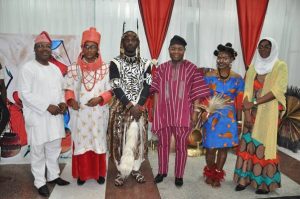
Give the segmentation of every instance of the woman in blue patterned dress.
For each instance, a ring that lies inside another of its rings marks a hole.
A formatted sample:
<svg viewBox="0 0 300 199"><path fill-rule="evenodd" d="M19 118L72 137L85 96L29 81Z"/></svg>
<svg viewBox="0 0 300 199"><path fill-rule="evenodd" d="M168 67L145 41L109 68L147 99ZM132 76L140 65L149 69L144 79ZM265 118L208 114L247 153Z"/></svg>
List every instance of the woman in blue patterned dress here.
<svg viewBox="0 0 300 199"><path fill-rule="evenodd" d="M203 127L203 147L207 149L206 156L206 162L207 164L204 169L205 182L214 187L219 187L221 182L224 178L225 174L223 167L226 161L228 148L234 147L238 145L238 124L241 119L241 107L239 107L237 112L236 109L235 104L240 104L235 102L242 97L244 86L244 79L239 75L231 70L231 65L237 55L236 51L232 47L231 43L227 43L225 46L220 43L214 53L217 58L216 62L217 64L217 69L207 73L205 79L210 88L211 95L213 96L218 95L227 100L225 108L218 110L210 115Z"/></svg>

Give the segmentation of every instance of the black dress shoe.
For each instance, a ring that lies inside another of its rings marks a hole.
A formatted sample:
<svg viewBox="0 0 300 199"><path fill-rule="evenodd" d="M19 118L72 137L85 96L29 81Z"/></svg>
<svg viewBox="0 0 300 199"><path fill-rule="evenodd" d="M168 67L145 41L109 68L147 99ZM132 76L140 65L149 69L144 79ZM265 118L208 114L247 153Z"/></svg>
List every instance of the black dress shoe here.
<svg viewBox="0 0 300 199"><path fill-rule="evenodd" d="M241 191L245 189L248 185L243 185L239 184L235 187L235 191Z"/></svg>
<svg viewBox="0 0 300 199"><path fill-rule="evenodd" d="M60 186L64 186L69 184L71 183L67 181L62 179L62 178L59 177L54 180L48 182L50 183L54 183Z"/></svg>
<svg viewBox="0 0 300 199"><path fill-rule="evenodd" d="M47 197L51 196L50 195L47 185L43 185L42 187L38 188L38 193L42 196Z"/></svg>
<svg viewBox="0 0 300 199"><path fill-rule="evenodd" d="M100 176L98 180L97 179L98 184L104 184L105 182L105 178L101 176Z"/></svg>
<svg viewBox="0 0 300 199"><path fill-rule="evenodd" d="M183 184L183 178L175 178L175 184L176 186L181 187Z"/></svg>
<svg viewBox="0 0 300 199"><path fill-rule="evenodd" d="M157 174L157 175L154 180L155 183L159 183L162 182L164 177L167 177L167 174Z"/></svg>
<svg viewBox="0 0 300 199"><path fill-rule="evenodd" d="M269 191L261 189L257 189L255 193L258 194L268 194L269 192Z"/></svg>
<svg viewBox="0 0 300 199"><path fill-rule="evenodd" d="M82 185L86 182L84 180L80 180L80 178L78 178L77 181L77 185L81 186Z"/></svg>

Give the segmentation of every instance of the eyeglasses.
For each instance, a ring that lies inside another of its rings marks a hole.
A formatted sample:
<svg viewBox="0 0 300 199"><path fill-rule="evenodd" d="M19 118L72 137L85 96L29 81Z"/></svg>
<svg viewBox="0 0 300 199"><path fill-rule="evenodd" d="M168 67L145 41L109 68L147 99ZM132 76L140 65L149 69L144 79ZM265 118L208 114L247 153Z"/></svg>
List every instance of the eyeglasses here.
<svg viewBox="0 0 300 199"><path fill-rule="evenodd" d="M51 49L51 44L36 44L36 46L35 44L36 48Z"/></svg>
<svg viewBox="0 0 300 199"><path fill-rule="evenodd" d="M98 48L98 46L96 45L84 45L83 47L88 50L90 49L93 50L97 50Z"/></svg>
<svg viewBox="0 0 300 199"><path fill-rule="evenodd" d="M271 46L269 45L264 45L266 46L260 45L256 48L258 48L260 50L264 49L269 50L271 49Z"/></svg>

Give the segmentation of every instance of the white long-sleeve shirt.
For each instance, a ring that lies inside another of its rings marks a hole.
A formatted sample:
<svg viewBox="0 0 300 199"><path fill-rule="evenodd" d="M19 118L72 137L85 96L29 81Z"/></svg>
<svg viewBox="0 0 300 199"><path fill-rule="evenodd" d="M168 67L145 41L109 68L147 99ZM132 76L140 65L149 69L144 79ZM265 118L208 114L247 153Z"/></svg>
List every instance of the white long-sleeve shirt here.
<svg viewBox="0 0 300 199"><path fill-rule="evenodd" d="M61 102L64 102L64 93L63 89L64 81L63 77L59 69L51 63L48 65L43 65L35 60L32 60L23 65L19 73L18 82L19 93L23 103L23 110L25 121L28 140L29 144L39 145L48 142L64 137L65 135L63 116L60 114L55 116L50 114L47 109L50 104L57 105Z"/></svg>

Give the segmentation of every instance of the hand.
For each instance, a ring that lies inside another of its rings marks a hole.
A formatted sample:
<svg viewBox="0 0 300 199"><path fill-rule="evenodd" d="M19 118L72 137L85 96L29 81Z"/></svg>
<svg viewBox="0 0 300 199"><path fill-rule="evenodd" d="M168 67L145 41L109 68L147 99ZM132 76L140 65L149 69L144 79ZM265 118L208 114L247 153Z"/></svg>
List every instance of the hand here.
<svg viewBox="0 0 300 199"><path fill-rule="evenodd" d="M249 102L248 97L245 97L244 101L243 102L243 109L246 110L250 110L254 105L254 103L253 102Z"/></svg>
<svg viewBox="0 0 300 199"><path fill-rule="evenodd" d="M197 124L198 120L198 115L199 113L195 111L194 111L192 115L192 127L195 128Z"/></svg>
<svg viewBox="0 0 300 199"><path fill-rule="evenodd" d="M238 124L238 134L240 137L242 130L242 125L240 124Z"/></svg>
<svg viewBox="0 0 300 199"><path fill-rule="evenodd" d="M201 120L203 123L207 121L209 116L209 113L206 111L204 111L201 115Z"/></svg>
<svg viewBox="0 0 300 199"><path fill-rule="evenodd" d="M140 105L137 104L130 109L130 113L134 118L137 122L138 121L142 114L142 111L140 109Z"/></svg>
<svg viewBox="0 0 300 199"><path fill-rule="evenodd" d="M61 113L61 110L58 106L50 104L47 109L48 112L50 112L50 114L55 115L57 115Z"/></svg>
<svg viewBox="0 0 300 199"><path fill-rule="evenodd" d="M67 104L63 102L62 102L58 104L59 109L60 107L61 112L59 113L64 114L66 112L67 108Z"/></svg>
<svg viewBox="0 0 300 199"><path fill-rule="evenodd" d="M71 107L73 110L79 110L80 107L78 102L77 101L73 99L69 99L68 102L68 103Z"/></svg>
<svg viewBox="0 0 300 199"><path fill-rule="evenodd" d="M100 95L99 97L95 97L89 100L85 105L90 106L88 107L93 107L98 105L99 103L103 102L103 99Z"/></svg>
<svg viewBox="0 0 300 199"><path fill-rule="evenodd" d="M244 102L243 105L243 110L248 110L252 109L252 108L254 105L254 103L252 102Z"/></svg>
<svg viewBox="0 0 300 199"><path fill-rule="evenodd" d="M244 126L248 128L246 129L250 129L248 130L252 129L253 125L252 121L246 120L245 119Z"/></svg>
<svg viewBox="0 0 300 199"><path fill-rule="evenodd" d="M245 115L244 126L249 130L251 130L253 126L253 124L250 112L249 111L245 111Z"/></svg>

